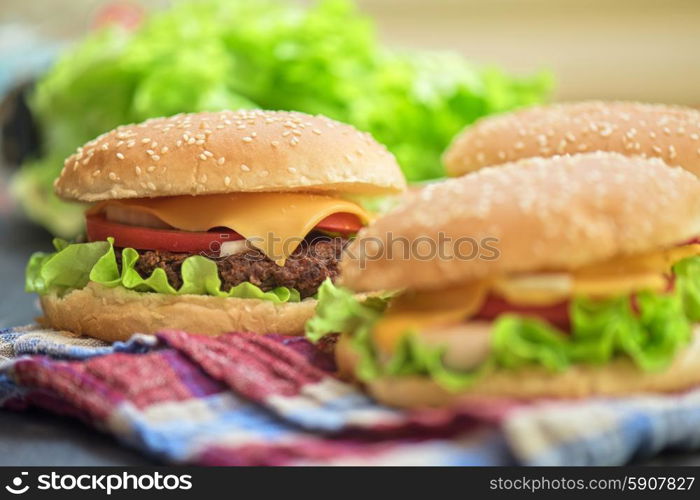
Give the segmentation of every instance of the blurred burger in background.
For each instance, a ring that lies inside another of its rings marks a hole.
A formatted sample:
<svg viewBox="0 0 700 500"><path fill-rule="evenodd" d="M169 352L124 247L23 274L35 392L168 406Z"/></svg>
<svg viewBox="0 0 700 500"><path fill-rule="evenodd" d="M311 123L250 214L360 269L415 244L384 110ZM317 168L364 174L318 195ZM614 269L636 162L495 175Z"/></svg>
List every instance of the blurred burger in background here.
<svg viewBox="0 0 700 500"><path fill-rule="evenodd" d="M700 111L687 107L629 102L587 101L589 102L565 103L534 107L481 119L458 135L444 154L444 161L448 175L459 176L482 168L520 159L599 151L615 152L628 156L662 159L666 164L685 168L696 175L700 175Z"/></svg>
<svg viewBox="0 0 700 500"><path fill-rule="evenodd" d="M27 267L27 291L40 293L45 325L111 341L125 339L135 332L151 333L166 328L213 334L229 331L250 331L258 333L300 334L316 303L315 296L322 281L338 279L340 255L349 239L373 217L354 200L401 192L406 183L393 155L368 134L322 116L257 110L183 114L120 127L87 143L67 159L54 188L62 199L90 204L86 215L87 243L56 241L56 253L34 255Z"/></svg>

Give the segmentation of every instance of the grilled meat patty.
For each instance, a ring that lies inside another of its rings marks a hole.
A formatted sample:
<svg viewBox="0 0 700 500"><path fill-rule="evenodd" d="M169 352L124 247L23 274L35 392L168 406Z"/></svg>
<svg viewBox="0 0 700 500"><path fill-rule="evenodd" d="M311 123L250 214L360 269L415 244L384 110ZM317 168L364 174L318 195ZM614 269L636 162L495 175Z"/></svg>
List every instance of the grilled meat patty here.
<svg viewBox="0 0 700 500"><path fill-rule="evenodd" d="M232 287L244 282L253 283L265 292L281 286L298 290L302 298L314 295L322 282L327 278L336 279L339 274L339 262L343 249L349 240L344 238L319 235L310 236L303 241L286 261L284 266L279 266L257 249L249 249L236 254L220 258L211 258L216 262L223 290L227 291ZM183 261L193 254L154 250L138 250L140 256L134 267L143 278L147 277L157 268L162 268L165 272L169 282L173 287L178 288L182 285L181 268ZM121 266L121 252L117 251L118 264Z"/></svg>

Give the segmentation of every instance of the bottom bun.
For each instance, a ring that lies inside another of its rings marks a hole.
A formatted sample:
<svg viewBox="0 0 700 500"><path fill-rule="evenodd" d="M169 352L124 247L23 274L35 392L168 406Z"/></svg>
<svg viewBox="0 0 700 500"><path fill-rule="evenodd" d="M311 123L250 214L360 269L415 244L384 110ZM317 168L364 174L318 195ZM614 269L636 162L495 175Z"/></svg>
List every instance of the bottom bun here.
<svg viewBox="0 0 700 500"><path fill-rule="evenodd" d="M553 373L538 367L525 368L515 371L497 371L481 378L468 388L454 392L448 391L426 376L399 376L381 377L366 383L369 393L379 401L390 406L406 408L432 407L457 405L472 398L499 397L522 399L549 398L579 398L593 396L621 396L637 394L675 392L687 389L700 384L700 327L696 326L691 343L678 353L671 365L662 372L647 372L639 370L629 359L620 358L604 365L576 365L561 373ZM358 358L347 335L342 335L336 347L336 358L341 376L352 377Z"/></svg>
<svg viewBox="0 0 700 500"><path fill-rule="evenodd" d="M127 340L135 333L153 333L165 329L176 329L213 335L235 331L303 335L305 322L313 315L317 300L307 299L300 302L280 304L257 299L224 298L200 295L167 295L155 293L140 293L119 287L109 288L92 282L82 289L73 291L62 297L52 294L40 298L45 317L38 319L43 325L109 341Z"/></svg>

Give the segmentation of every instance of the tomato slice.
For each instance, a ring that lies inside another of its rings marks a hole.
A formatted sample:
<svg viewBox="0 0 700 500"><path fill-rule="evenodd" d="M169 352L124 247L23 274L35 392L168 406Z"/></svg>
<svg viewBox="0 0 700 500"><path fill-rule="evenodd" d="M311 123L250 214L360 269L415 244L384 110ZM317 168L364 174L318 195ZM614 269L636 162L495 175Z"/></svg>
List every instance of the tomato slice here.
<svg viewBox="0 0 700 500"><path fill-rule="evenodd" d="M88 241L102 241L110 237L115 238L115 246L139 249L162 250L175 252L194 253L219 254L222 243L244 239L241 235L227 228L218 228L203 232L195 232L172 229L158 229L136 226L109 221L101 213L86 216ZM362 226L362 222L356 215L347 213L337 213L324 218L314 228L326 231L344 234L356 233Z"/></svg>
<svg viewBox="0 0 700 500"><path fill-rule="evenodd" d="M102 241L110 237L115 238L115 246L139 249L162 250L175 252L219 254L221 243L244 239L241 235L227 228L220 228L205 232L192 232L173 229L156 229L123 224L106 220L102 214L86 216L88 241Z"/></svg>
<svg viewBox="0 0 700 500"><path fill-rule="evenodd" d="M358 232L363 226L362 222L355 214L347 213L336 213L328 216L319 222L315 227L317 229L344 234L352 234Z"/></svg>
<svg viewBox="0 0 700 500"><path fill-rule="evenodd" d="M568 331L570 327L569 308L569 302L565 301L555 304L547 306L521 306L512 304L500 297L493 295L489 295L482 306L480 310L472 319L494 320L499 316L503 314L510 313L540 318L555 326Z"/></svg>

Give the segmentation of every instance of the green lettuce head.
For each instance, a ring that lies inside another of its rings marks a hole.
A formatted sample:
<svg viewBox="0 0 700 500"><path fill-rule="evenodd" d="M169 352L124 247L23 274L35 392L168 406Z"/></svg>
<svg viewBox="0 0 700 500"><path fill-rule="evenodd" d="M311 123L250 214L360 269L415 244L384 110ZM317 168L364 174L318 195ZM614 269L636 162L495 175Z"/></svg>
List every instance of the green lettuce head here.
<svg viewBox="0 0 700 500"><path fill-rule="evenodd" d="M81 210L56 199L51 188L66 158L85 142L121 124L140 122L148 118L179 113L244 108L295 110L310 113L321 113L371 133L396 155L408 179L414 182L443 176L440 154L460 129L482 116L540 102L549 95L552 85L549 73L519 79L496 68L470 63L454 53L393 52L379 43L371 21L359 13L349 0L321 0L308 7L285 0L203 0L176 3L171 9L151 15L134 33L111 27L92 34L65 53L38 83L30 104L44 135L43 157L25 164L14 180L14 192L32 218L61 237L73 238L82 228Z"/></svg>

